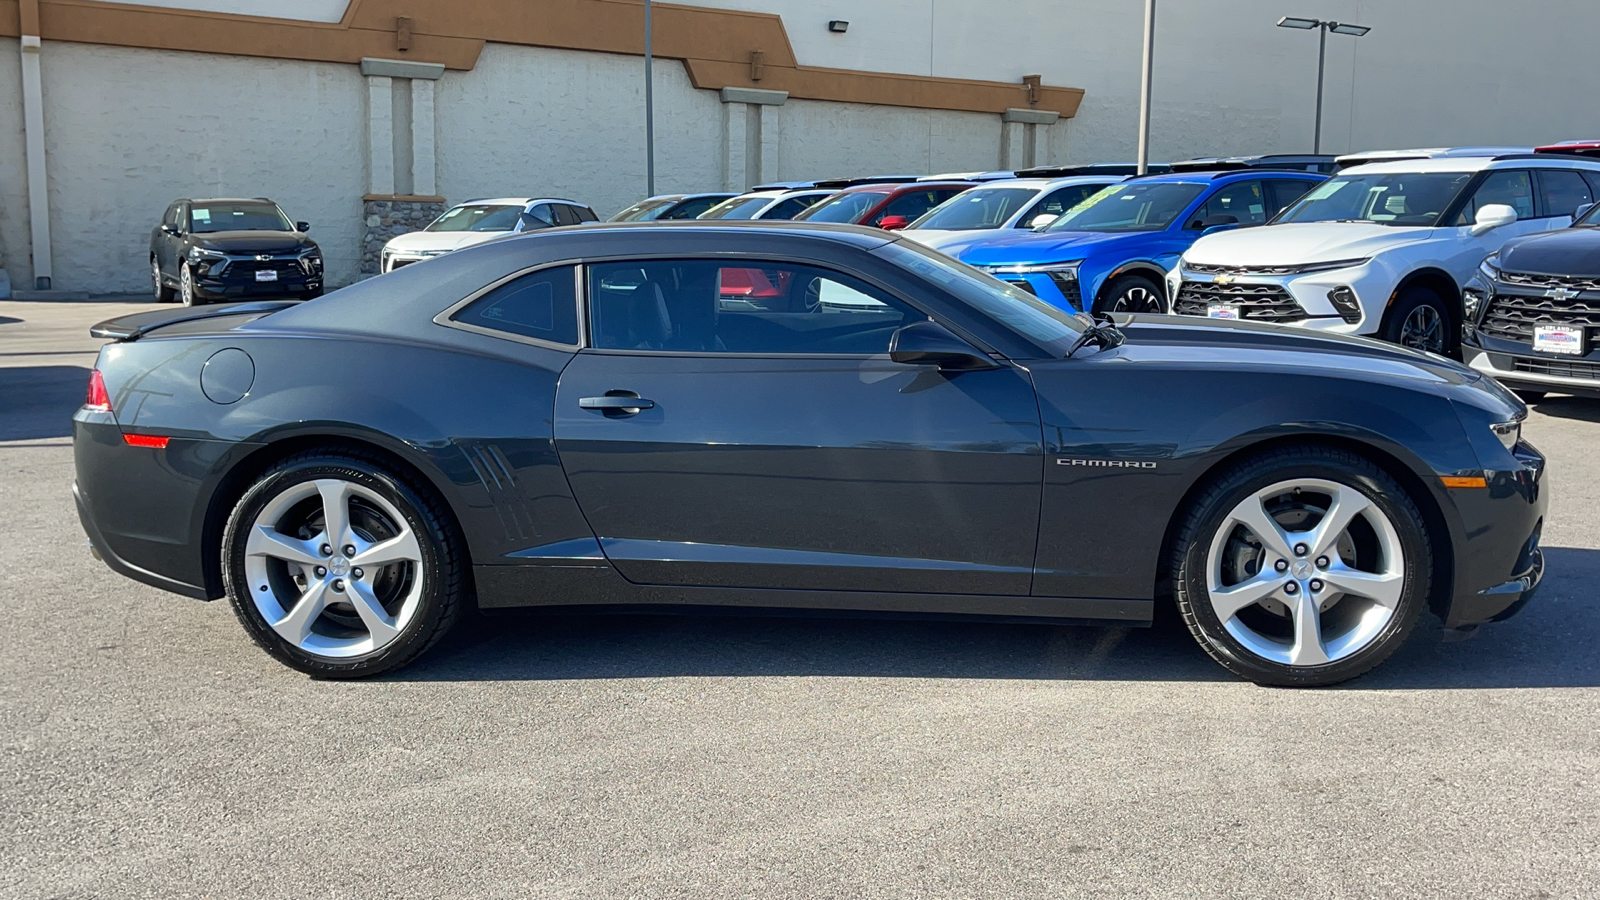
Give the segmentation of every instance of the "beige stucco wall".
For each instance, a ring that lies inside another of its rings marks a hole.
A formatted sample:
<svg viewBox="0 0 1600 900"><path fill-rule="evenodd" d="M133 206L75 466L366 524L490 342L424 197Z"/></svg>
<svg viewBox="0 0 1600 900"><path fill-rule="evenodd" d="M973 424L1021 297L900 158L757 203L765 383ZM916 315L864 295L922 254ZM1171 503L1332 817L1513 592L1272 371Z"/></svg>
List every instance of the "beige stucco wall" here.
<svg viewBox="0 0 1600 900"><path fill-rule="evenodd" d="M172 199L201 196L265 196L277 200L291 217L313 223L312 235L324 248L331 282L354 281L364 179L364 80L353 66L46 42L42 59L55 287L63 290L126 291L147 289L149 232ZM10 192L11 177L1 175L0 199Z"/></svg>
<svg viewBox="0 0 1600 900"><path fill-rule="evenodd" d="M17 41L5 41L0 45L0 99L0 253L13 290L31 287L30 249L27 203L20 57Z"/></svg>
<svg viewBox="0 0 1600 900"><path fill-rule="evenodd" d="M773 111L778 133L777 166L779 179L792 180L876 174L915 174L994 169L998 164L1001 135L1000 117L988 114L936 111L791 99Z"/></svg>

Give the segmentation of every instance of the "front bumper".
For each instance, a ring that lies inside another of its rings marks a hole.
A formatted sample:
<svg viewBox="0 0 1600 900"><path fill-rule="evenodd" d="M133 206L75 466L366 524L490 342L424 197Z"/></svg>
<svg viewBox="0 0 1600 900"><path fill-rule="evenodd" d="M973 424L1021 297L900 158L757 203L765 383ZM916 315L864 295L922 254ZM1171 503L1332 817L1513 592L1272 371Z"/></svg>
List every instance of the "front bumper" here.
<svg viewBox="0 0 1600 900"><path fill-rule="evenodd" d="M1518 467L1512 471L1485 471L1487 488L1450 489L1449 493L1461 518L1462 534L1455 549L1455 587L1453 599L1442 615L1446 629L1469 631L1485 623L1501 621L1515 614L1533 598L1544 575L1544 558L1539 541L1548 503L1542 484L1545 468L1545 457L1524 441L1512 451Z"/></svg>
<svg viewBox="0 0 1600 900"><path fill-rule="evenodd" d="M1337 334L1373 334L1379 330L1384 309L1393 290L1386 275L1370 262L1362 265L1297 275L1262 274L1243 269L1236 271L1210 271L1221 267L1195 267L1181 263L1168 273L1168 294L1175 298L1173 314L1206 316L1211 305L1237 306L1243 320L1283 324ZM1345 287L1356 295L1360 315L1352 321L1344 317L1329 298L1330 292Z"/></svg>
<svg viewBox="0 0 1600 900"><path fill-rule="evenodd" d="M1520 390L1563 393L1600 398L1600 340L1596 340L1595 314L1588 311L1600 305L1600 292L1580 292L1564 301L1551 299L1544 288L1490 284L1481 273L1467 282L1466 291L1481 298L1482 307L1464 330L1462 340L1463 358L1471 368L1495 378L1508 387ZM1564 354L1534 350L1532 332L1536 325L1546 324L1583 326L1588 339L1583 354ZM1510 304L1512 311L1507 316L1501 304Z"/></svg>

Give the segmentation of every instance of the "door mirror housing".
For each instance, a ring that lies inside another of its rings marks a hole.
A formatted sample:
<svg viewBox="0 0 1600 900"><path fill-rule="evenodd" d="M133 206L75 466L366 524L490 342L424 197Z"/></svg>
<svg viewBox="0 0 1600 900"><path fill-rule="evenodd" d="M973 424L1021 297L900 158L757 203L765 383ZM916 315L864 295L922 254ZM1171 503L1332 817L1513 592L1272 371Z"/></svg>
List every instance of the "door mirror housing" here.
<svg viewBox="0 0 1600 900"><path fill-rule="evenodd" d="M298 221L296 224L296 230L303 233L309 231L311 224L305 221Z"/></svg>
<svg viewBox="0 0 1600 900"><path fill-rule="evenodd" d="M1508 205L1500 204L1489 204L1482 207L1477 211L1474 224L1470 228L1470 235L1479 236L1497 228L1517 222L1518 217L1514 208Z"/></svg>
<svg viewBox="0 0 1600 900"><path fill-rule="evenodd" d="M1575 222L1581 219L1591 211L1595 207L1596 203L1586 203L1578 206L1573 215L1573 221Z"/></svg>
<svg viewBox="0 0 1600 900"><path fill-rule="evenodd" d="M1052 213L1041 213L1029 220L1028 227L1036 230L1040 230L1052 224L1060 216Z"/></svg>
<svg viewBox="0 0 1600 900"><path fill-rule="evenodd" d="M169 224L161 224L160 229L163 233L174 236L179 236L181 232L178 226Z"/></svg>
<svg viewBox="0 0 1600 900"><path fill-rule="evenodd" d="M900 327L892 336L889 347L890 358L895 362L905 364L931 364L945 370L972 370L998 368L997 364L984 353L971 345L938 323L931 320L924 320Z"/></svg>
<svg viewBox="0 0 1600 900"><path fill-rule="evenodd" d="M880 220L878 227L884 230L897 230L905 228L911 222L908 218L902 215L887 215Z"/></svg>

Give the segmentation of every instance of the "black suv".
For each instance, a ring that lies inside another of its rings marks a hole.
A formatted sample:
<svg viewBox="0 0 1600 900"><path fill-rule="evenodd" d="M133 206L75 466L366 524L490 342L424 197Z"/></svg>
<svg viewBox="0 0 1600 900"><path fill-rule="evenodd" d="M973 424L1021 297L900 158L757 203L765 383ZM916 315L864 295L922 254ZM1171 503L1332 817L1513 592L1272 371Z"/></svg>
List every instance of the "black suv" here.
<svg viewBox="0 0 1600 900"><path fill-rule="evenodd" d="M169 206L159 226L152 231L150 246L151 276L156 299L164 303L179 298L186 306L216 301L266 297L313 298L323 293L324 264L320 248L306 236L309 223L292 221L275 202L264 198L242 199L180 199Z"/></svg>
<svg viewBox="0 0 1600 900"><path fill-rule="evenodd" d="M1575 192L1567 200L1582 201L1572 227L1513 239L1487 258L1462 291L1468 317L1462 340L1464 360L1475 369L1490 374L1531 403L1552 392L1600 398L1600 209L1589 195Z"/></svg>

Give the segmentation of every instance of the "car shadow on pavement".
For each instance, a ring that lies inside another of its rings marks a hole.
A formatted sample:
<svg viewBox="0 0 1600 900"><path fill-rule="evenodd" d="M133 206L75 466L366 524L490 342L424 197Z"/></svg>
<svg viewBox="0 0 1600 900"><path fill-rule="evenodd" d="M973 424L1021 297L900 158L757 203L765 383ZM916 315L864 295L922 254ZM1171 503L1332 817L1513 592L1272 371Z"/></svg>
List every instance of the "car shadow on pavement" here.
<svg viewBox="0 0 1600 900"><path fill-rule="evenodd" d="M1579 421L1600 422L1600 402L1594 399L1568 396L1559 396L1538 401L1532 405L1537 412L1554 417Z"/></svg>
<svg viewBox="0 0 1600 900"><path fill-rule="evenodd" d="M0 367L0 441L10 441L71 436L73 412L83 403L90 375L90 369L77 366L23 366L19 367Z"/></svg>
<svg viewBox="0 0 1600 900"><path fill-rule="evenodd" d="M1168 681L1230 681L1233 677L1205 655L1182 627L1163 615L1153 628L1088 627L944 620L692 615L522 614L469 618L438 649L391 678L418 681L554 680L714 676L798 676ZM1518 617L1486 627L1468 641L1447 641L1439 620L1426 614L1407 644L1380 667L1340 689L1381 690L1600 686L1600 625L1592 585L1600 582L1600 550L1553 548L1547 550L1548 574L1541 593Z"/></svg>

